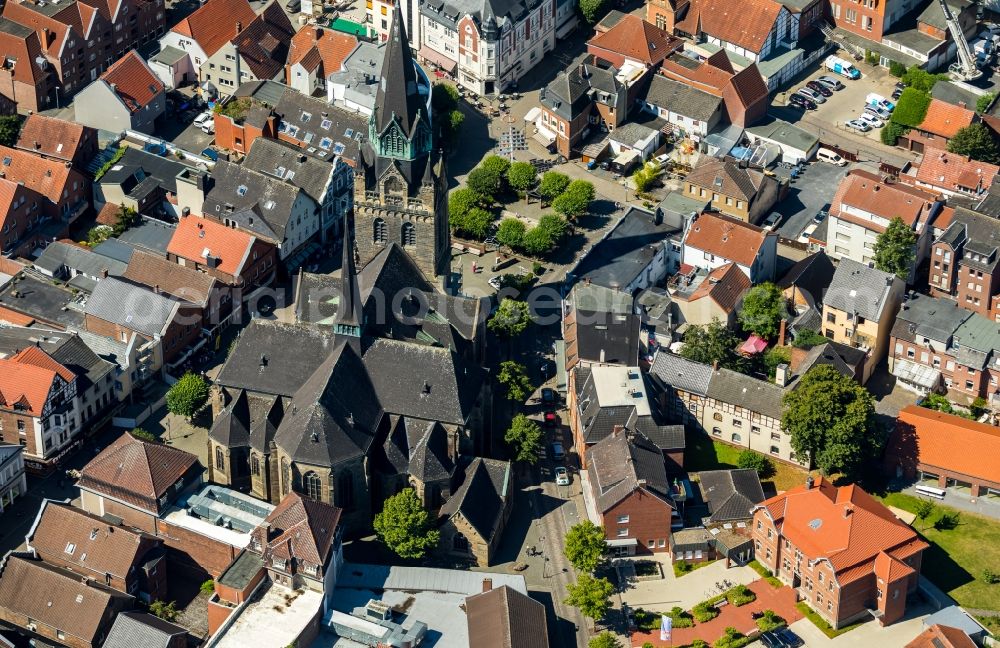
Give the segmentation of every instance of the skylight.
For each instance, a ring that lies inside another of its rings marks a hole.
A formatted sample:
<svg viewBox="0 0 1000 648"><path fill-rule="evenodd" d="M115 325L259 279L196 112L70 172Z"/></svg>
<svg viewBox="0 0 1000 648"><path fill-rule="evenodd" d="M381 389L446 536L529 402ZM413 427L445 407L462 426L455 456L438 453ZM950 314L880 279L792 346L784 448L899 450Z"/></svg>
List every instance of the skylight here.
<svg viewBox="0 0 1000 648"><path fill-rule="evenodd" d="M245 196L248 190L247 186L243 185L240 185L237 190L238 195L243 196Z"/></svg>
<svg viewBox="0 0 1000 648"><path fill-rule="evenodd" d="M344 152L345 148L344 144L338 142L334 147L333 149L333 153L337 155L341 154Z"/></svg>
<svg viewBox="0 0 1000 648"><path fill-rule="evenodd" d="M329 137L325 137L321 139L320 144L319 143L320 148L328 150L332 145L332 141Z"/></svg>
<svg viewBox="0 0 1000 648"><path fill-rule="evenodd" d="M321 128L325 130L329 130L332 125L332 121L328 119L324 119L321 123Z"/></svg>

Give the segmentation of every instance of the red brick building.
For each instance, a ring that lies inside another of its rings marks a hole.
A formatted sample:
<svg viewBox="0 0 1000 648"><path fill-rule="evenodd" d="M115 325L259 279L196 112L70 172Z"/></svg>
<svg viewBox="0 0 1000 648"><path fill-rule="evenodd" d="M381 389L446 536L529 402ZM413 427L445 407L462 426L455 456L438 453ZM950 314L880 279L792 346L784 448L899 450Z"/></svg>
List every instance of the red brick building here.
<svg viewBox="0 0 1000 648"><path fill-rule="evenodd" d="M225 285L241 289L245 296L258 287L269 285L276 275L277 248L271 243L258 238L246 231L228 227L211 219L194 216L182 216L167 249L167 258L176 263L209 274Z"/></svg>
<svg viewBox="0 0 1000 648"><path fill-rule="evenodd" d="M744 127L749 126L765 117L770 100L768 87L754 62L736 73L725 51L719 51L693 67L692 60L680 54L675 54L663 61L660 73L670 79L681 82L694 88L722 98L725 112L729 122Z"/></svg>
<svg viewBox="0 0 1000 648"><path fill-rule="evenodd" d="M5 53L6 63L0 67L0 94L6 102L12 102L19 113L24 114L54 107L56 102L58 78L42 54L43 50L39 37L33 29L9 20L4 16L0 21L0 48Z"/></svg>
<svg viewBox="0 0 1000 648"><path fill-rule="evenodd" d="M978 313L996 321L1000 318L1000 271L1000 249L996 241L996 219L961 207L956 207L948 227L931 245L929 277L930 294L934 296L945 296L955 300L963 308Z"/></svg>
<svg viewBox="0 0 1000 648"><path fill-rule="evenodd" d="M82 169L98 152L98 142L96 130L75 122L38 114L32 114L23 122L15 148L61 162L69 162L73 168Z"/></svg>
<svg viewBox="0 0 1000 648"><path fill-rule="evenodd" d="M752 532L757 560L782 581L795 589L804 601L835 629L873 614L883 626L894 623L904 616L908 595L916 590L923 552L929 545L884 506L854 484L838 488L822 477L816 482L809 476L806 483L765 501L754 509Z"/></svg>
<svg viewBox="0 0 1000 648"><path fill-rule="evenodd" d="M51 220L55 237L61 238L66 228L58 225L70 225L90 207L91 185L89 179L79 171L68 166L62 161L44 158L40 155L13 148L0 146L0 178L19 183L43 197L38 202L37 208L32 209L34 219Z"/></svg>

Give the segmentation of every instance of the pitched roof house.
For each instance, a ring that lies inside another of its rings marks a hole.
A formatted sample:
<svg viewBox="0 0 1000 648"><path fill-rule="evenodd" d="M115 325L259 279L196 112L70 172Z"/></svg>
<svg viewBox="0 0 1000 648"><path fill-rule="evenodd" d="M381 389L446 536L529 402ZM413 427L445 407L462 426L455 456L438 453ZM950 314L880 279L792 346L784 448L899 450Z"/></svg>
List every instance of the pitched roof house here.
<svg viewBox="0 0 1000 648"><path fill-rule="evenodd" d="M441 531L440 546L444 552L472 559L479 567L491 565L513 505L511 462L475 457L461 470L464 475L462 483L440 509Z"/></svg>
<svg viewBox="0 0 1000 648"><path fill-rule="evenodd" d="M630 68L636 69L633 74L643 73L647 70L655 70L667 56L683 47L682 41L660 28L633 14L624 14L617 23L605 31L597 34L587 42L587 53L594 56L596 61L604 61L625 73Z"/></svg>
<svg viewBox="0 0 1000 648"><path fill-rule="evenodd" d="M784 582L795 587L804 586L811 594L807 601L814 611L836 629L872 613L883 626L903 618L908 594L916 590L923 551L929 546L916 532L893 515L891 511L856 485L837 487L822 477L815 483L810 476L806 483L763 502L754 509L753 536L756 548L756 558Z"/></svg>
<svg viewBox="0 0 1000 648"><path fill-rule="evenodd" d="M748 167L742 167L730 160L720 160L714 157L703 156L697 165L684 179L684 191L687 196L710 200L708 208L748 223L755 224L769 214L780 196L781 190L780 183L774 178L765 174L760 170Z"/></svg>
<svg viewBox="0 0 1000 648"><path fill-rule="evenodd" d="M919 164L906 173L900 176L901 181L911 183L919 187L951 197L955 196L977 198L983 197L989 190L996 176L1000 171L1000 166L979 161L942 149L927 147Z"/></svg>
<svg viewBox="0 0 1000 648"><path fill-rule="evenodd" d="M933 624L904 647L906 648L975 648L976 644L965 632L960 629L940 624Z"/></svg>
<svg viewBox="0 0 1000 648"><path fill-rule="evenodd" d="M18 113L23 114L34 113L55 105L58 78L43 55L44 49L35 30L5 17L0 17L0 47L13 59L21 62L21 64L0 68L0 77L3 81L0 96L5 102L14 104Z"/></svg>
<svg viewBox="0 0 1000 648"><path fill-rule="evenodd" d="M675 53L663 61L660 73L667 78L680 82L690 87L713 95L722 99L726 117L730 123L743 127L748 126L763 118L766 114L769 98L769 90L755 62L736 72L725 50L714 53L703 61L697 61L680 53Z"/></svg>
<svg viewBox="0 0 1000 648"><path fill-rule="evenodd" d="M40 217L52 219L54 224L61 223L72 224L90 205L90 181L80 172L57 160L44 158L38 155L21 150L0 146L0 170L6 180L19 183L41 195L44 199L40 204ZM56 236L62 238L62 230L56 230Z"/></svg>
<svg viewBox="0 0 1000 648"><path fill-rule="evenodd" d="M167 258L174 262L206 273L231 286L240 285L250 287L266 285L276 276L277 249L273 244L259 238L248 231L228 227L211 219L188 216L181 218L169 241L167 248Z"/></svg>
<svg viewBox="0 0 1000 648"><path fill-rule="evenodd" d="M140 646L147 648L185 648L187 644L187 630L177 625L160 619L150 614L141 612L123 612L116 617L113 625L102 648L133 648Z"/></svg>
<svg viewBox="0 0 1000 648"><path fill-rule="evenodd" d="M74 102L76 120L90 127L117 133L127 129L148 133L155 132L155 122L166 110L166 95L164 85L134 49L106 69L102 75L78 94Z"/></svg>
<svg viewBox="0 0 1000 648"><path fill-rule="evenodd" d="M290 491L269 514L263 523L252 532L251 550L261 556L273 581L284 582L288 578L303 578L322 583L333 578L342 561L340 539L343 530L339 524L341 509Z"/></svg>
<svg viewBox="0 0 1000 648"><path fill-rule="evenodd" d="M917 152L923 152L927 149L946 149L948 141L962 128L978 122L980 118L973 110L932 97L922 122L897 141L898 145Z"/></svg>
<svg viewBox="0 0 1000 648"><path fill-rule="evenodd" d="M507 585L494 588L491 579L484 579L483 592L466 597L464 606L467 618L469 645L485 648L549 648L545 608L541 603Z"/></svg>
<svg viewBox="0 0 1000 648"><path fill-rule="evenodd" d="M744 296L751 287L750 280L735 263L729 263L710 270L684 265L670 280L668 284L674 316L674 320L679 328L685 325L706 325L717 319L730 325L735 324L736 317Z"/></svg>
<svg viewBox="0 0 1000 648"><path fill-rule="evenodd" d="M97 154L98 145L97 134L95 130L75 121L70 121L40 114L31 114L26 118L21 127L15 147L19 149L64 162L68 162L76 168L81 168Z"/></svg>
<svg viewBox="0 0 1000 648"><path fill-rule="evenodd" d="M319 91L325 92L327 79L330 75L340 71L345 61L358 45L358 40L355 36L317 26L309 26L298 31L290 41L287 61L285 67L285 84L309 96Z"/></svg>
<svg viewBox="0 0 1000 648"><path fill-rule="evenodd" d="M776 260L777 232L768 232L752 224L716 212L705 212L692 221L686 232L683 245L683 262L693 267L711 270L732 262L755 284L773 279Z"/></svg>
<svg viewBox="0 0 1000 648"><path fill-rule="evenodd" d="M723 524L728 522L745 521L753 518L753 508L766 499L756 470L750 469L702 471L698 473L698 483L702 498L708 508L709 516L703 521L707 524Z"/></svg>

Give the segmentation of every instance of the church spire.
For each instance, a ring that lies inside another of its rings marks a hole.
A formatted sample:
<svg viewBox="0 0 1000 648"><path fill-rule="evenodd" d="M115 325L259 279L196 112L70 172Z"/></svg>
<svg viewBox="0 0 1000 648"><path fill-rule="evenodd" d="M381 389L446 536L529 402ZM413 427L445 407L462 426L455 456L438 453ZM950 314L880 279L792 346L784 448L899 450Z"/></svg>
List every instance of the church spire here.
<svg viewBox="0 0 1000 648"><path fill-rule="evenodd" d="M418 122L423 121L429 127L429 118L426 107L426 97L420 95L417 76L400 7L401 3L396 2L393 11L392 22L385 49L380 82L376 93L375 108L372 115L377 133L381 134L392 121L396 121L402 129L404 137L411 138L414 134L414 129Z"/></svg>
<svg viewBox="0 0 1000 648"><path fill-rule="evenodd" d="M360 337L361 333L363 318L361 311L362 307L354 257L355 253L354 248L351 227L345 227L341 272L340 299L334 324L335 334L356 337Z"/></svg>

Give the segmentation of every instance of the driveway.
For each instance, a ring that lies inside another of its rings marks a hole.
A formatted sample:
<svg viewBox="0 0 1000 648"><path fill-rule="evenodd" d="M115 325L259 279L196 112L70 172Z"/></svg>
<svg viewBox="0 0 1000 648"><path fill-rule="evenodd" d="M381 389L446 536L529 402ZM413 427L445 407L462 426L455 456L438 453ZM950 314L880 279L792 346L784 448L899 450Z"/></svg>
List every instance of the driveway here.
<svg viewBox="0 0 1000 648"><path fill-rule="evenodd" d="M675 577L671 563L669 554L656 554L654 558L662 563L664 579L629 583L621 595L622 602L634 608L640 607L657 611L668 610L676 606L688 610L698 603L719 594L727 588L723 583L729 580L729 587L739 584L749 584L761 577L749 567L736 566L726 569L725 560L717 561L708 566L697 569L679 578ZM642 556L639 560L650 560L649 556Z"/></svg>
<svg viewBox="0 0 1000 648"><path fill-rule="evenodd" d="M791 180L789 193L785 199L779 203L776 210L783 215L782 223L778 229L780 236L795 240L812 221L813 217L821 210L828 210L834 195L842 179L847 173L850 167L840 167L820 161L815 161L804 167L804 171L798 178Z"/></svg>
<svg viewBox="0 0 1000 648"><path fill-rule="evenodd" d="M933 610L929 605L921 605L908 612L907 618L884 628L873 620L833 639L828 638L809 620L805 618L790 625L791 629L804 640L806 646L810 648L840 648L901 647L907 644L923 631L922 622Z"/></svg>

